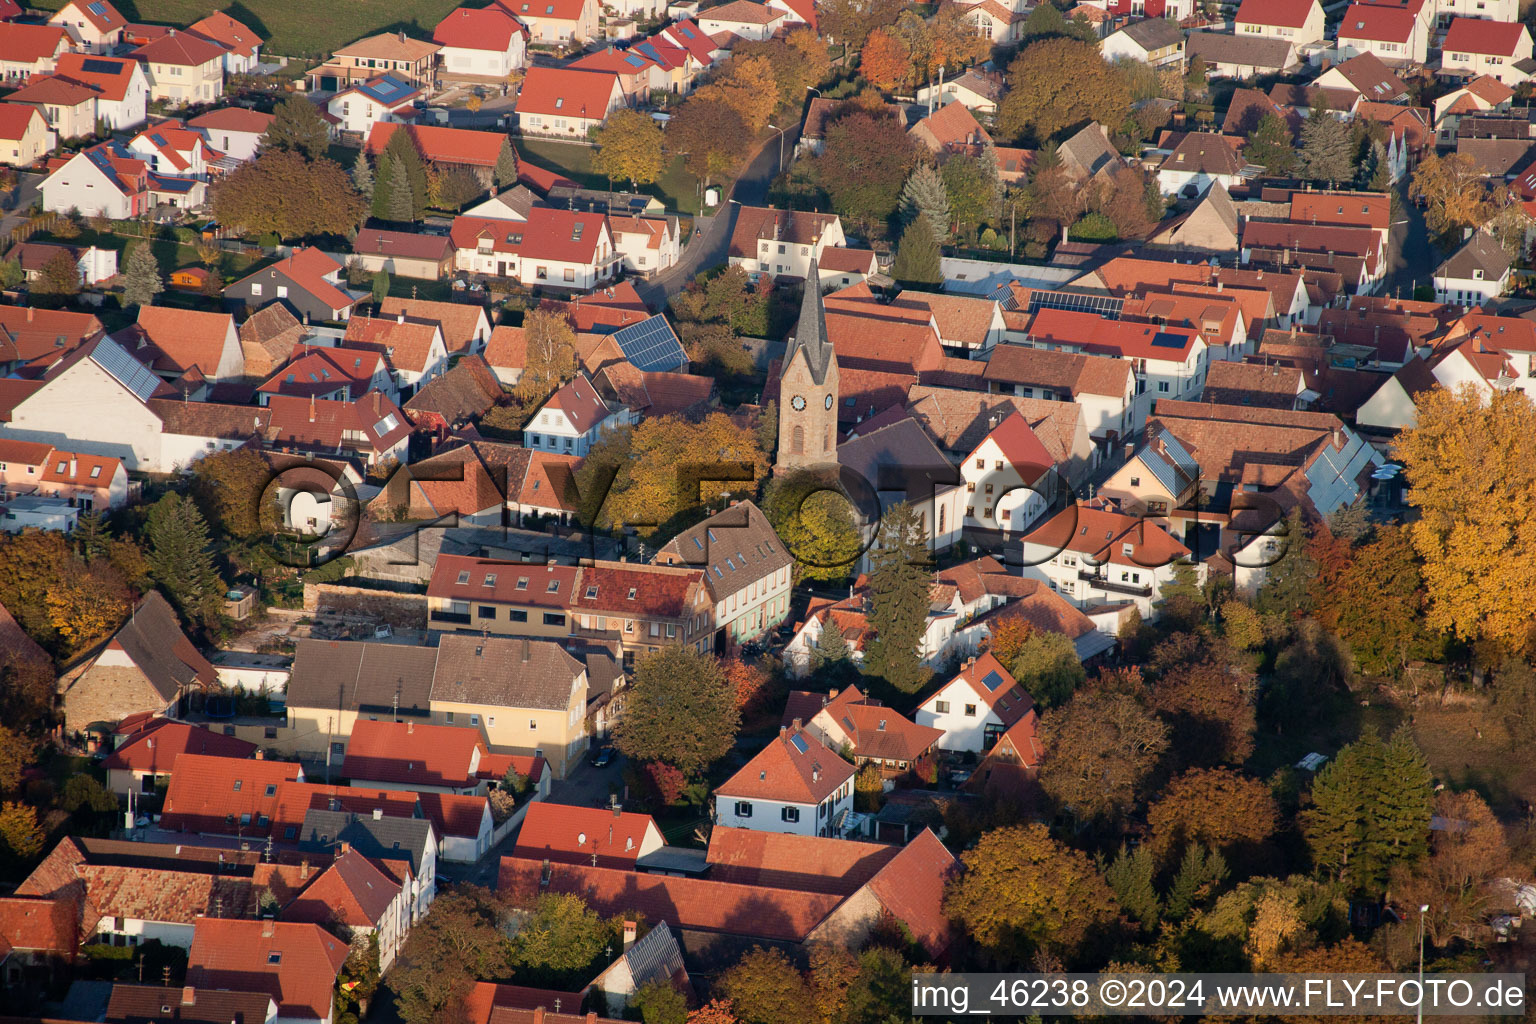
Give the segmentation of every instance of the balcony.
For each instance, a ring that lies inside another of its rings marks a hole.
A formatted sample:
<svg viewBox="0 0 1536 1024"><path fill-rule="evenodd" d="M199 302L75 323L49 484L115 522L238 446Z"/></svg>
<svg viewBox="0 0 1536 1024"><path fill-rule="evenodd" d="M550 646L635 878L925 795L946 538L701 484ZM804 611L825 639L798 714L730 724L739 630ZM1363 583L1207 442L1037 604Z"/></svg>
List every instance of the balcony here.
<svg viewBox="0 0 1536 1024"><path fill-rule="evenodd" d="M459 613L440 611L432 611L429 615L429 622L457 625L471 625L471 616L467 613Z"/></svg>
<svg viewBox="0 0 1536 1024"><path fill-rule="evenodd" d="M1106 576L1085 570L1079 570L1078 579L1087 583L1091 586L1105 591L1135 597L1150 597L1152 592L1151 584L1137 584L1115 581Z"/></svg>

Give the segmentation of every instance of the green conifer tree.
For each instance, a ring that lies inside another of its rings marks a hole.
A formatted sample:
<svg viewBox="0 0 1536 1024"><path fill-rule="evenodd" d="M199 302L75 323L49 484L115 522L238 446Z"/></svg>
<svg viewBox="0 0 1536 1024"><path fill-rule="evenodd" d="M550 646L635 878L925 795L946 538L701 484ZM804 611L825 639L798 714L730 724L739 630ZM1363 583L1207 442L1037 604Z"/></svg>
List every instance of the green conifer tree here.
<svg viewBox="0 0 1536 1024"><path fill-rule="evenodd" d="M158 263L146 242L140 242L134 246L127 259L124 274L124 290L123 301L125 306L143 306L151 304L155 295L165 290Z"/></svg>
<svg viewBox="0 0 1536 1024"><path fill-rule="evenodd" d="M904 502L891 506L882 518L868 582L871 598L870 625L875 635L866 645L864 667L868 673L880 676L904 692L915 693L932 675L919 659L917 651L926 623L930 602L929 557L926 532L919 512Z"/></svg>
<svg viewBox="0 0 1536 1024"><path fill-rule="evenodd" d="M165 495L151 507L148 517L147 532L150 544L146 560L152 577L164 589L183 616L194 621L207 622L214 613L214 605L223 588L213 564L207 524L194 501L173 491Z"/></svg>
<svg viewBox="0 0 1536 1024"><path fill-rule="evenodd" d="M903 186L900 198L900 211L904 223L909 224L919 216L926 216L935 238L947 237L950 224L950 206L945 184L939 172L927 162L920 162L912 172Z"/></svg>
<svg viewBox="0 0 1536 1024"><path fill-rule="evenodd" d="M935 288L942 283L941 254L927 217L920 217L912 222L902 234L892 272L895 279L905 287Z"/></svg>
<svg viewBox="0 0 1536 1024"><path fill-rule="evenodd" d="M1161 900L1155 886L1157 865L1150 846L1143 843L1132 852L1122 845L1115 859L1104 870L1105 879L1113 890L1121 907L1146 930L1156 929L1161 913Z"/></svg>
<svg viewBox="0 0 1536 1024"><path fill-rule="evenodd" d="M352 178L355 186L365 199L371 200L373 196L375 185L373 173L365 152L360 150L352 168Z"/></svg>

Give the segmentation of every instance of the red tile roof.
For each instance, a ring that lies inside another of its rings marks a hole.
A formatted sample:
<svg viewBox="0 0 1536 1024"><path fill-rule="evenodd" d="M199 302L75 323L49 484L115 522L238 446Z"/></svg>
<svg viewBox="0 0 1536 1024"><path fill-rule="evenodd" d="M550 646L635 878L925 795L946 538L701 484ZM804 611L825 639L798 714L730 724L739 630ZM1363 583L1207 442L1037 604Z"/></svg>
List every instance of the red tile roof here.
<svg viewBox="0 0 1536 1024"><path fill-rule="evenodd" d="M85 341L103 334L103 325L93 314L0 304L0 362L32 362L52 356L56 358L66 355Z"/></svg>
<svg viewBox="0 0 1536 1024"><path fill-rule="evenodd" d="M214 61L221 61L227 49L221 44L188 32L176 32L152 41L132 51L135 57L145 62L190 67L199 67Z"/></svg>
<svg viewBox="0 0 1536 1024"><path fill-rule="evenodd" d="M156 370L182 372L195 366L206 378L215 377L226 343L238 343L231 314L194 311L176 307L144 305L140 307L137 323L116 336L126 349Z"/></svg>
<svg viewBox="0 0 1536 1024"><path fill-rule="evenodd" d="M413 818L417 816L419 794L413 792L290 781L279 783L275 807L271 814L271 834L276 841L293 842L299 840L304 819L310 810L328 810L367 815L377 810L387 817Z"/></svg>
<svg viewBox="0 0 1536 1024"><path fill-rule="evenodd" d="M0 35L0 61L19 64L35 64L41 60L54 58L63 50L68 50L70 45L68 33L61 25L8 24Z"/></svg>
<svg viewBox="0 0 1536 1024"><path fill-rule="evenodd" d="M1032 697L1024 691L1010 671L990 652L985 652L964 668L945 684L945 688L957 681L962 681L987 704L1002 722L1005 728L1012 725L1034 706ZM1002 678L1000 684L992 687L987 686L983 681L993 672Z"/></svg>
<svg viewBox="0 0 1536 1024"><path fill-rule="evenodd" d="M402 886L356 849L346 849L295 900L282 910L282 919L287 922L305 922L317 924L336 923L347 927L368 930L380 925L391 903L401 892Z"/></svg>
<svg viewBox="0 0 1536 1024"><path fill-rule="evenodd" d="M45 953L73 959L79 947L78 920L80 911L77 902L68 898L49 898L18 896L0 897L0 958L14 950Z"/></svg>
<svg viewBox="0 0 1536 1024"><path fill-rule="evenodd" d="M517 100L516 109L519 115L531 114L602 120L621 91L618 77L611 73L542 66L533 66L528 69Z"/></svg>
<svg viewBox="0 0 1536 1024"><path fill-rule="evenodd" d="M599 242L611 243L605 215L534 206L524 226L524 240L521 252L524 259L541 259L592 265L599 257Z"/></svg>
<svg viewBox="0 0 1536 1024"><path fill-rule="evenodd" d="M829 797L855 774L855 769L811 733L801 730L783 730L739 771L716 789L716 796L731 799L763 799L799 804L818 804Z"/></svg>
<svg viewBox="0 0 1536 1024"><path fill-rule="evenodd" d="M496 167L502 148L508 144L508 136L498 132L463 129L426 125L406 125L390 122L377 122L371 128L366 145L367 152L375 157L383 152L396 130L403 129L408 133L422 157L432 162L492 168ZM486 8L482 13L494 13L496 8Z"/></svg>
<svg viewBox="0 0 1536 1024"><path fill-rule="evenodd" d="M255 57L263 40L252 29L232 17L225 11L216 11L190 25L188 31L213 41L242 56Z"/></svg>
<svg viewBox="0 0 1536 1024"><path fill-rule="evenodd" d="M439 835L475 839L479 837L482 824L489 824L489 805L486 796L429 792L421 792L417 796L423 816L432 823Z"/></svg>
<svg viewBox="0 0 1536 1024"><path fill-rule="evenodd" d="M571 596L571 607L574 612L591 612L680 619L694 615L704 594L704 571L699 569L602 561L583 566L576 586Z"/></svg>
<svg viewBox="0 0 1536 1024"><path fill-rule="evenodd" d="M523 505L543 509L558 509L570 512L578 511L579 494L576 488L574 475L583 460L573 455L530 450L526 472L517 488L516 501ZM516 482L509 480L509 488Z"/></svg>
<svg viewBox="0 0 1536 1024"><path fill-rule="evenodd" d="M899 848L885 844L718 826L711 831L707 853L711 880L772 889L783 889L848 896L859 889L896 856Z"/></svg>
<svg viewBox="0 0 1536 1024"><path fill-rule="evenodd" d="M266 760L242 760L183 752L175 760L161 818L161 827L169 831L206 832L225 834L267 830L262 818L270 820L275 816L278 788L282 783L302 779L302 769L297 763Z"/></svg>
<svg viewBox="0 0 1536 1024"><path fill-rule="evenodd" d="M575 586L580 570L574 566L550 565L532 565L528 563L446 554L441 554L436 561L427 591L428 598L469 601L480 600L535 606L564 607ZM547 585L554 580L559 582L558 592L551 593ZM511 481L508 486L514 486L519 482Z"/></svg>
<svg viewBox="0 0 1536 1024"><path fill-rule="evenodd" d="M1235 18L1237 24L1250 24L1294 28L1302 28L1318 0L1243 0Z"/></svg>
<svg viewBox="0 0 1536 1024"><path fill-rule="evenodd" d="M295 251L292 255L269 268L285 274L319 301L334 309L346 309L351 307L355 300L325 279L326 275L340 272L342 266L317 248L309 247Z"/></svg>
<svg viewBox="0 0 1536 1024"><path fill-rule="evenodd" d="M1342 39L1358 39L1406 44L1415 29L1416 15L1409 11L1362 3L1354 3L1347 9L1337 29L1337 38Z"/></svg>
<svg viewBox="0 0 1536 1024"><path fill-rule="evenodd" d="M158 718L129 737L126 742L111 753L103 763L105 769L163 774L171 771L179 754L188 753L227 758L248 759L255 753L258 745L205 728L167 719Z"/></svg>
<svg viewBox="0 0 1536 1024"><path fill-rule="evenodd" d="M19 141L24 137L34 121L39 121L46 130L46 121L37 107L20 103L0 102L0 139L11 141Z"/></svg>
<svg viewBox="0 0 1536 1024"><path fill-rule="evenodd" d="M475 729L401 722L359 721L353 727L342 771L344 776L354 781L445 787L459 789L473 787L477 781L474 770L484 749L479 733Z"/></svg>
<svg viewBox="0 0 1536 1024"><path fill-rule="evenodd" d="M903 923L930 955L939 956L947 950L952 940L951 926L942 906L945 884L958 869L958 862L931 831L926 828L897 854L866 886L878 899L885 910Z"/></svg>
<svg viewBox="0 0 1536 1024"><path fill-rule="evenodd" d="M387 451L411 432L411 422L394 403L377 392L371 392L356 401L320 400L275 395L269 402L269 441L316 445L333 448L341 446L344 432L357 432L363 436L358 446L381 452ZM387 425L392 417L394 426Z"/></svg>
<svg viewBox="0 0 1536 1024"><path fill-rule="evenodd" d="M1511 57L1517 53L1523 36L1529 32L1522 23L1493 21L1482 18L1456 17L1451 21L1441 48L1447 54L1454 52Z"/></svg>
<svg viewBox="0 0 1536 1024"><path fill-rule="evenodd" d="M1026 482L1031 483L1043 472L1056 463L1022 414L1015 412L1008 416L982 440L992 440L1008 461L1019 473Z"/></svg>
<svg viewBox="0 0 1536 1024"><path fill-rule="evenodd" d="M1184 328L1109 320L1092 313L1042 308L1031 320L1029 331L1038 341L1077 346L1090 353L1117 357L1179 361L1187 358L1198 336L1197 332ZM1161 337L1176 342L1170 345L1153 344L1154 338Z"/></svg>
<svg viewBox="0 0 1536 1024"><path fill-rule="evenodd" d="M67 53L60 56L56 70L59 75L74 81L96 88L102 98L114 101L123 101L135 73L139 73L140 65L134 60L105 57L79 53Z"/></svg>
<svg viewBox="0 0 1536 1024"><path fill-rule="evenodd" d="M1051 546L1053 550L1066 550L1095 557L1109 563L1140 568L1167 565L1189 555L1189 550L1160 526L1144 519L1080 503L1065 509L1024 538L1024 543ZM1128 556L1123 549L1127 544L1133 548Z"/></svg>
<svg viewBox="0 0 1536 1024"><path fill-rule="evenodd" d="M92 3L87 0L71 0L59 11L72 10L80 13L99 31L104 33L126 26L126 18L107 0L102 0L98 3Z"/></svg>
<svg viewBox="0 0 1536 1024"><path fill-rule="evenodd" d="M270 125L275 115L239 107L219 107L199 115L187 121L190 126L213 130L235 131L260 135L264 133Z"/></svg>
<svg viewBox="0 0 1536 1024"><path fill-rule="evenodd" d="M382 354L376 350L339 346L307 348L296 351L295 358L257 388L258 393L305 397L331 394L345 387L349 398L356 399L362 397L384 358Z"/></svg>
<svg viewBox="0 0 1536 1024"><path fill-rule="evenodd" d="M651 815L633 812L614 813L611 809L578 806L537 801L530 806L517 837L513 856L530 859L575 864L591 864L595 854L597 866L623 869L632 868L649 838L658 844L662 837Z"/></svg>
<svg viewBox="0 0 1536 1024"><path fill-rule="evenodd" d="M524 17L553 20L578 21L589 0L522 0L495 0L495 5L504 9L520 19Z"/></svg>
<svg viewBox="0 0 1536 1024"><path fill-rule="evenodd" d="M186 982L192 986L266 992L278 1003L278 1016L328 1019L332 1012L332 990L350 948L316 924L305 923L204 918L197 921L188 958Z"/></svg>
<svg viewBox="0 0 1536 1024"><path fill-rule="evenodd" d="M450 228L450 238L456 250L476 250L482 238L490 241L494 252L508 254L520 254L525 230L524 223L495 218L460 216L454 219Z"/></svg>
<svg viewBox="0 0 1536 1024"><path fill-rule="evenodd" d="M524 26L503 7L495 5L475 10L461 7L452 11L439 22L433 32L433 41L444 47L483 50L504 53L509 50L513 38L519 34L527 34Z"/></svg>
<svg viewBox="0 0 1536 1024"><path fill-rule="evenodd" d="M460 1020L464 1024L490 1024L493 1010L508 1008L519 1010L533 1010L541 1008L552 1011L557 999L562 1007L580 1007L583 999L581 992L568 992L489 982L477 982L463 1003ZM554 1012L544 1014L545 1020L557 1024ZM562 1013L560 1017L570 1016Z"/></svg>
<svg viewBox="0 0 1536 1024"><path fill-rule="evenodd" d="M636 873L617 869L571 864L551 864L548 885L541 884L542 861L517 857L502 858L497 890L520 904L529 903L544 891L581 895L591 908L606 916L628 911L640 912L647 921L664 922L681 929L745 936L766 940L800 942L835 909L843 897L833 894L798 892L692 878Z"/></svg>

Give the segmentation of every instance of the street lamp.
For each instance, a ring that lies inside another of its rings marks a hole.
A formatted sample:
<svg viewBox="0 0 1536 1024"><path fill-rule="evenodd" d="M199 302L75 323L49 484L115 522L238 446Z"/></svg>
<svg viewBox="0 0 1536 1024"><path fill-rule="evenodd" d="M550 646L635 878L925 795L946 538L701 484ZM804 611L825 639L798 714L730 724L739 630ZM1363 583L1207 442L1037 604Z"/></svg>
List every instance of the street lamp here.
<svg viewBox="0 0 1536 1024"><path fill-rule="evenodd" d="M787 130L787 126L784 128L777 128L770 123L766 126L776 130L778 134L779 148L779 158L775 176L783 172L783 146L784 134Z"/></svg>
<svg viewBox="0 0 1536 1024"><path fill-rule="evenodd" d="M1430 908L1428 904L1420 904L1419 909L1419 961L1418 978L1420 986L1418 1010L1418 1024L1422 1024L1423 1018L1423 991L1424 969L1424 916Z"/></svg>

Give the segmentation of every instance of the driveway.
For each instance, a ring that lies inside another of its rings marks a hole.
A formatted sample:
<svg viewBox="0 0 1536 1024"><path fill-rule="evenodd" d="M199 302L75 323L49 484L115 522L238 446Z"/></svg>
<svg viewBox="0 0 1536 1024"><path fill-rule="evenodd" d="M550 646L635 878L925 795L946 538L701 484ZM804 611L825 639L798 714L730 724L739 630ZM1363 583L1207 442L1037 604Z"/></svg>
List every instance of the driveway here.
<svg viewBox="0 0 1536 1024"><path fill-rule="evenodd" d="M713 217L696 219L696 232L687 245L678 264L651 280L635 283L636 290L647 304L656 309L664 308L669 298L681 291L701 272L727 262L729 243L741 205L760 206L765 204L769 187L778 173L781 150L780 136L775 134L759 147L731 188L730 196ZM785 165L791 164L800 129L796 123L783 133L782 152Z"/></svg>
<svg viewBox="0 0 1536 1024"><path fill-rule="evenodd" d="M44 179L44 175L24 172L18 175L19 185L15 195L15 203L0 220L0 238L8 236L10 231L25 223L29 216L29 208L40 199L39 186Z"/></svg>

